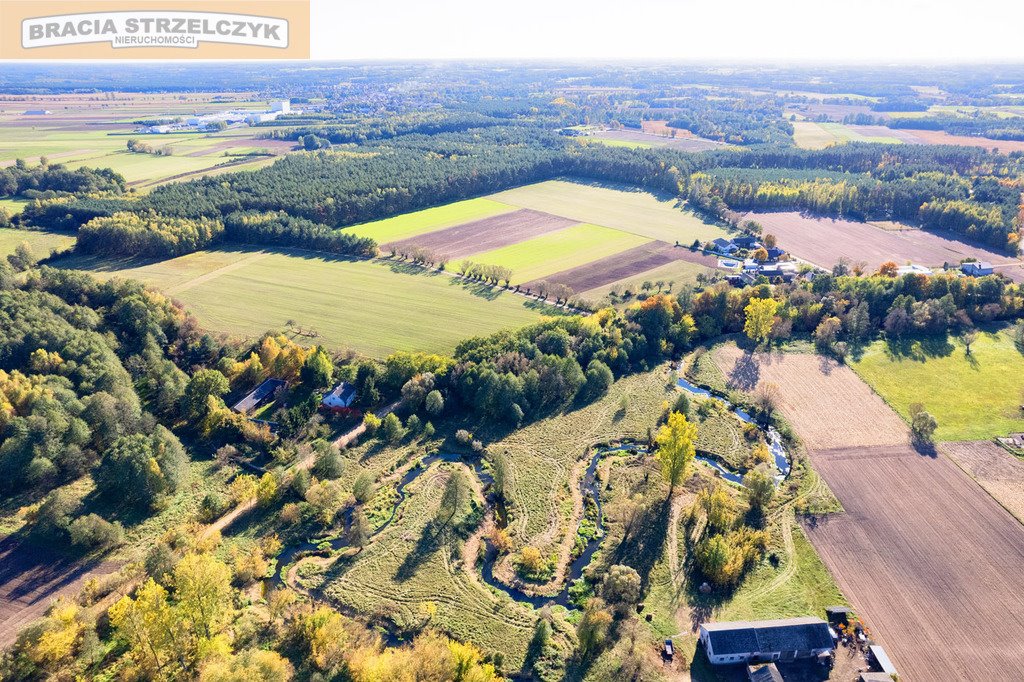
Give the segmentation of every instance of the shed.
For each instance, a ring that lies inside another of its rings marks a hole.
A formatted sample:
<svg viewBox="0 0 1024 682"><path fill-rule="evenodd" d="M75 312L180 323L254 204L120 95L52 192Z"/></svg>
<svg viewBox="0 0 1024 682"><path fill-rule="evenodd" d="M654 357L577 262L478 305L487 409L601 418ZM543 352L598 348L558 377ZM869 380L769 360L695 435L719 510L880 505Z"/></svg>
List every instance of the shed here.
<svg viewBox="0 0 1024 682"><path fill-rule="evenodd" d="M784 679L777 667L774 663L766 663L768 664L750 665L747 666L747 675L749 682L784 682Z"/></svg>
<svg viewBox="0 0 1024 682"><path fill-rule="evenodd" d="M829 623L841 623L845 624L849 621L849 617L852 612L850 608L843 606L830 606L825 608L827 619Z"/></svg>
<svg viewBox="0 0 1024 682"><path fill-rule="evenodd" d="M859 675L858 682L893 682L892 676L886 673L878 672L866 672Z"/></svg>
<svg viewBox="0 0 1024 682"><path fill-rule="evenodd" d="M879 668L883 673L890 674L896 674L897 670L882 647L878 645L869 645L870 658L875 668Z"/></svg>

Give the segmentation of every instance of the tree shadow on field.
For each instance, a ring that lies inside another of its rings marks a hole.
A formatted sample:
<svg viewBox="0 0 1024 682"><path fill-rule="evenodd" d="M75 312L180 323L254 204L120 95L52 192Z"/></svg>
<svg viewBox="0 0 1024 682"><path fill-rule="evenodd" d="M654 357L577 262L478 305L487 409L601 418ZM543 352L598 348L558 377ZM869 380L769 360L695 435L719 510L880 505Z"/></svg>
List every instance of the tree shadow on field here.
<svg viewBox="0 0 1024 682"><path fill-rule="evenodd" d="M641 577L641 591L645 593L649 586L651 572L663 554L668 534L668 525L671 518L671 499L667 498L655 501L643 508L632 526L632 531L625 535L613 553L613 563L618 564L625 564L634 568Z"/></svg>
<svg viewBox="0 0 1024 682"><path fill-rule="evenodd" d="M760 379L760 364L753 352L748 351L739 358L732 369L728 374L728 387L748 391L755 389Z"/></svg>
<svg viewBox="0 0 1024 682"><path fill-rule="evenodd" d="M416 545L404 559L396 571L394 577L395 582L404 582L413 577L421 566L441 547L443 534L438 531L434 522L430 522L422 530Z"/></svg>
<svg viewBox="0 0 1024 682"><path fill-rule="evenodd" d="M955 346L951 343L947 333L937 335L914 337L910 336L898 338L892 337L886 339L886 351L889 357L894 360L908 359L918 362L924 362L930 358L947 357L955 351Z"/></svg>
<svg viewBox="0 0 1024 682"><path fill-rule="evenodd" d="M477 281L464 279L452 276L450 286L458 286L472 295L489 301L493 301L502 295L507 290L485 284Z"/></svg>

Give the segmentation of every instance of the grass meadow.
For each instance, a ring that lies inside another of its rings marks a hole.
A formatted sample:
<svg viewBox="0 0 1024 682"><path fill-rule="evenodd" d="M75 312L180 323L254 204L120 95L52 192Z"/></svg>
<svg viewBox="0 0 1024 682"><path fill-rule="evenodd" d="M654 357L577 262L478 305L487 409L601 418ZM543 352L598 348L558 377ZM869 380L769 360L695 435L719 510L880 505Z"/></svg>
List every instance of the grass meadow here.
<svg viewBox="0 0 1024 682"><path fill-rule="evenodd" d="M908 420L910 404L921 403L938 421L937 440L944 441L987 439L1024 429L1024 355L1016 348L1011 330L980 332L968 356L962 343L954 338L946 342L912 341L896 352L882 341L868 347L860 359L849 364L890 406Z"/></svg>
<svg viewBox="0 0 1024 682"><path fill-rule="evenodd" d="M37 257L47 257L52 249L62 249L72 245L76 239L72 236L63 234L4 228L0 228L0 256L5 256L13 252L20 243L27 242Z"/></svg>
<svg viewBox="0 0 1024 682"><path fill-rule="evenodd" d="M332 348L349 348L379 358L398 350L450 353L463 338L523 326L554 310L524 297L461 282L445 274L427 272L417 267L373 261L348 261L300 251L209 250L149 265L77 257L63 262L62 267L89 270L102 277L117 276L136 279L152 285L185 304L207 330L245 337L255 337L270 329L282 329L289 320L320 334L316 341Z"/></svg>

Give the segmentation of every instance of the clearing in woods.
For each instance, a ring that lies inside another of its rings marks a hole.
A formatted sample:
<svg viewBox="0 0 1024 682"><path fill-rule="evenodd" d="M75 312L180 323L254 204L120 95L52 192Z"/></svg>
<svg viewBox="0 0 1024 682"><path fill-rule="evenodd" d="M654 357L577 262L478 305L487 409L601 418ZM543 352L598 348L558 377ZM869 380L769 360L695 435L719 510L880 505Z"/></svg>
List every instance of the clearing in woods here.
<svg viewBox="0 0 1024 682"><path fill-rule="evenodd" d="M24 242L28 244L36 258L48 257L52 249L61 250L74 244L75 240L73 236L66 234L35 231L6 228L0 228L0 258L14 252L18 245Z"/></svg>
<svg viewBox="0 0 1024 682"><path fill-rule="evenodd" d="M283 329L289 320L320 335L311 341L333 348L349 348L380 358L397 351L451 352L462 339L528 324L557 310L513 293L462 282L450 276L396 263L348 260L297 250L263 252L251 249L217 250L199 252L152 264L75 257L62 262L61 267L88 270L102 278L119 277L135 279L173 293L198 319L206 330L253 338L270 329Z"/></svg>
<svg viewBox="0 0 1024 682"><path fill-rule="evenodd" d="M1013 628L1006 626L1006 616L1024 610L1024 592L1020 588L1019 568L1024 562L1024 527L945 456L927 457L906 446L812 450L810 459L841 502L846 512L807 521L808 535L852 603L890 655L902 678L913 680L966 680L976 682L1016 679L1024 666L1024 642ZM856 401L847 405L849 412L859 412Z"/></svg>
<svg viewBox="0 0 1024 682"><path fill-rule="evenodd" d="M775 386L778 407L810 450L839 447L891 445L907 444L907 425L853 371L831 359L811 353L759 352L753 354L728 343L713 351L715 360L725 375L729 388L753 392L770 384ZM857 410L850 410L850 405L857 405Z"/></svg>
<svg viewBox="0 0 1024 682"><path fill-rule="evenodd" d="M870 344L850 366L865 381L894 409L908 419L910 404L919 403L938 420L936 439L942 441L981 440L1024 430L1024 355L1016 348L1012 329L990 329L979 332L968 356L961 340L955 338L911 340L893 345L880 341Z"/></svg>

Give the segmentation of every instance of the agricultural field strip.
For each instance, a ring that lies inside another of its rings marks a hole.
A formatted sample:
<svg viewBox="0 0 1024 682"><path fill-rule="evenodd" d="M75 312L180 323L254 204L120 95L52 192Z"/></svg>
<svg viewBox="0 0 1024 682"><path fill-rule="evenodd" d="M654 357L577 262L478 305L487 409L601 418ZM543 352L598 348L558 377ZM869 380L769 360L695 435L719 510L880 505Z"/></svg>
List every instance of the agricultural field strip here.
<svg viewBox="0 0 1024 682"><path fill-rule="evenodd" d="M664 242L652 241L599 260L558 272L548 277L548 281L565 284L577 292L595 289L655 270L678 260L690 262L713 269L717 263L717 258L703 255L682 247L676 247ZM536 285L536 282L528 282L526 286Z"/></svg>
<svg viewBox="0 0 1024 682"><path fill-rule="evenodd" d="M398 241L437 230L514 211L517 207L484 198L476 198L435 207L380 220L344 228L345 232L350 232L359 236L369 237L381 244Z"/></svg>
<svg viewBox="0 0 1024 682"><path fill-rule="evenodd" d="M778 388L778 406L809 449L828 449L837 447L903 445L909 441L909 431L905 422L864 382L848 367L828 358L809 353L761 352L752 355L728 343L713 351L715 361L725 375L729 387L751 392L770 383ZM857 405L857 409L851 410L849 405Z"/></svg>
<svg viewBox="0 0 1024 682"><path fill-rule="evenodd" d="M962 342L956 338L936 347L913 341L909 346L895 352L881 341L870 344L850 367L894 410L908 420L910 404L919 403L937 419L938 427L935 436L938 441L981 440L1024 430L1024 414L1020 409L1021 392L1024 388L1024 356L1017 350L1011 330L989 330L978 333L968 356ZM973 386L982 386L985 390L963 390Z"/></svg>
<svg viewBox="0 0 1024 682"><path fill-rule="evenodd" d="M0 257L13 253L18 245L24 242L27 243L37 257L43 257L48 256L51 249L61 249L71 246L75 240L73 236L65 234L5 228L0 228Z"/></svg>
<svg viewBox="0 0 1024 682"><path fill-rule="evenodd" d="M899 231L883 230L869 224L846 220L806 216L796 212L750 212L743 219L759 221L766 232L774 234L783 248L795 256L820 267L830 268L843 256L853 263L866 262L869 269L875 269L887 260L902 264L907 261L931 267L940 267L946 262L957 263L963 258L972 257L1000 264L1015 263L1016 259L980 246L975 246L932 232L915 229Z"/></svg>
<svg viewBox="0 0 1024 682"><path fill-rule="evenodd" d="M993 442L987 441L942 442L939 447L940 452L947 456L968 475L980 485L1002 506L1024 524L1024 462Z"/></svg>
<svg viewBox="0 0 1024 682"><path fill-rule="evenodd" d="M507 266L513 271L513 283L518 284L539 279L584 265L593 264L649 242L647 238L609 228L584 223L565 228L510 245L488 251L469 253L468 258L474 262Z"/></svg>
<svg viewBox="0 0 1024 682"><path fill-rule="evenodd" d="M347 261L301 250L268 251L266 258L251 250L228 251L212 250L138 267L116 262L109 264L90 258L66 261L65 267L88 270L104 279L115 276L137 279L158 288L175 289L175 296L198 316L203 327L211 331L255 337L268 329L280 328L290 319L321 334L319 340L330 347L349 347L379 357L397 350L450 351L463 338L527 324L538 319L543 311L529 299L505 292L483 288L479 290L448 275L414 268L410 272L394 271L393 264L371 261ZM190 282L213 273L217 274L191 287ZM240 268L232 264L248 259Z"/></svg>
<svg viewBox="0 0 1024 682"><path fill-rule="evenodd" d="M456 259L527 242L551 232L561 231L577 224L574 220L528 209L520 209L514 211L460 224L384 245L384 250L420 247L449 258Z"/></svg>
<svg viewBox="0 0 1024 682"><path fill-rule="evenodd" d="M807 533L844 591L892 657L903 678L915 680L952 679L983 681L1013 678L1024 664L1024 643L1006 623L1006 616L1024 609L1024 593L1019 588L1019 567L1024 559L1024 527L946 457L924 457L906 445L832 450L811 449L811 460L847 511L806 523ZM858 412L857 402L849 401L849 411Z"/></svg>

